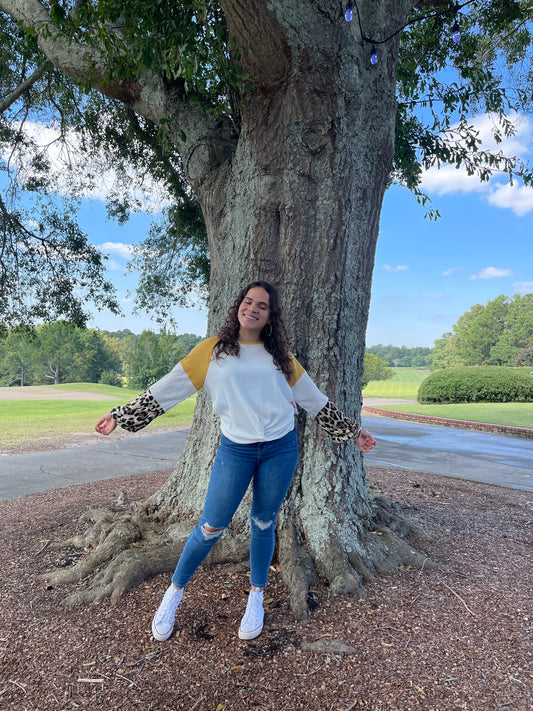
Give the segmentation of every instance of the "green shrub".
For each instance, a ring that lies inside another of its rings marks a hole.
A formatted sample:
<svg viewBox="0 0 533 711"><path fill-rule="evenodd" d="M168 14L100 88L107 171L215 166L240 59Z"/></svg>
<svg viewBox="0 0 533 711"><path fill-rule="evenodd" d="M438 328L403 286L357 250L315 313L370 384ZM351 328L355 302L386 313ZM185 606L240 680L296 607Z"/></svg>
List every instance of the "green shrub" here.
<svg viewBox="0 0 533 711"><path fill-rule="evenodd" d="M122 376L116 372L108 370L103 370L99 380L99 384L103 384L118 387L123 387Z"/></svg>
<svg viewBox="0 0 533 711"><path fill-rule="evenodd" d="M530 368L518 368L499 366L475 366L444 369L434 372L423 381L419 388L417 397L419 403L457 403L480 402L533 402L533 378L530 374Z"/></svg>

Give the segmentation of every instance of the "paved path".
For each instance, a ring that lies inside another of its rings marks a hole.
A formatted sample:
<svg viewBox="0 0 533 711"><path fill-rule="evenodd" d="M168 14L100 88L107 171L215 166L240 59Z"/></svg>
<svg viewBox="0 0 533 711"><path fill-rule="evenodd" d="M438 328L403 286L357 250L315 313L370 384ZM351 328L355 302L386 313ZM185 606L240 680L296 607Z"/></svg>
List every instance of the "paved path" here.
<svg viewBox="0 0 533 711"><path fill-rule="evenodd" d="M533 440L529 440L507 436L404 421L380 417L363 416L363 423L376 437L378 444L365 458L366 462L444 475L464 479L524 489L533 491Z"/></svg>
<svg viewBox="0 0 533 711"><path fill-rule="evenodd" d="M525 489L533 491L533 441L504 436L413 423L379 417L364 417L363 422L377 438L379 444L364 458L368 463L372 463ZM188 431L178 430L144 434L125 439L102 438L101 441L68 449L4 456L0 457L0 500L11 499L37 492L67 487L72 485L138 474L172 469L180 456Z"/></svg>
<svg viewBox="0 0 533 711"><path fill-rule="evenodd" d="M106 438L102 436L101 441L66 449L5 456L0 457L0 500L7 500L33 493L67 487L72 485L151 472L173 469L181 453L189 430L176 430L141 435L133 438L121 439Z"/></svg>

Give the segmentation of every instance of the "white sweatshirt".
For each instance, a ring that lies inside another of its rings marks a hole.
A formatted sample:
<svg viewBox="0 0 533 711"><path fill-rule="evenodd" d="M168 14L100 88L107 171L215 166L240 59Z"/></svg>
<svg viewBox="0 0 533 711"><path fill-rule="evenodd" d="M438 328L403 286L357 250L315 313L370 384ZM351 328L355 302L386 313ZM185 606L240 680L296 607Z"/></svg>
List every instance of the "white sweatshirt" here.
<svg viewBox="0 0 533 711"><path fill-rule="evenodd" d="M274 440L284 436L294 428L294 417L298 405L315 417L326 404L329 399L320 392L300 363L292 356L293 373L289 382L274 364L272 356L265 349L263 343L240 343L240 353L238 357L223 355L217 359L212 352L219 338L214 337L201 342L165 376L150 387L149 391L160 406L165 412L203 387L211 397L214 411L221 417L221 432L232 441L241 444Z"/></svg>

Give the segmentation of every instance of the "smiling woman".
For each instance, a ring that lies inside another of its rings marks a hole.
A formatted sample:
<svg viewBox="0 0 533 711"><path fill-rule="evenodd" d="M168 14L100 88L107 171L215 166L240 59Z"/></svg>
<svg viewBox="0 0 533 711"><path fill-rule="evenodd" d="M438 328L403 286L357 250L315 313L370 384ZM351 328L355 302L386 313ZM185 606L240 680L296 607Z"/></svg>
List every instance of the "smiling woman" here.
<svg viewBox="0 0 533 711"><path fill-rule="evenodd" d="M261 340L261 333L264 327L266 336L266 326L271 325L270 308L270 294L263 286L255 286L249 290L239 306L238 313L238 318L240 327L239 334L239 342L253 342ZM272 333L272 328L270 328L270 336Z"/></svg>
<svg viewBox="0 0 533 711"><path fill-rule="evenodd" d="M337 443L354 439L361 452L368 452L376 443L372 435L338 411L325 395L321 393L302 366L290 352L276 289L267 282L257 281L241 290L230 309L219 335L201 342L167 374L134 400L105 414L96 424L96 432L110 435L118 425L130 431L137 431L196 391L203 389L210 395L213 408L220 418L221 438L213 464L202 515L197 525L188 537L167 590L152 622L152 634L159 641L166 641L173 632L175 615L185 587L199 566L229 526L250 484L253 488L250 522L250 550L251 586L247 607L238 633L240 639L253 639L261 633L263 626L263 589L266 585L275 545L275 523L296 469L298 458L298 441L294 419L299 405L316 419L328 436Z"/></svg>

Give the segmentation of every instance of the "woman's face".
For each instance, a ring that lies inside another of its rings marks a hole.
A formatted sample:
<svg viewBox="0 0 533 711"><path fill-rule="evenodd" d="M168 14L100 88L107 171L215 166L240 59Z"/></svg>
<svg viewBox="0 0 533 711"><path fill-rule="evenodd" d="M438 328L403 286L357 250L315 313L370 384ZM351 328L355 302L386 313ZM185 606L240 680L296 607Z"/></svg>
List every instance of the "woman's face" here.
<svg viewBox="0 0 533 711"><path fill-rule="evenodd" d="M250 341L256 341L260 340L260 335L265 325L271 322L270 313L270 295L263 287L252 287L246 294L238 309L238 320L240 325L239 340Z"/></svg>

